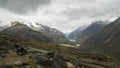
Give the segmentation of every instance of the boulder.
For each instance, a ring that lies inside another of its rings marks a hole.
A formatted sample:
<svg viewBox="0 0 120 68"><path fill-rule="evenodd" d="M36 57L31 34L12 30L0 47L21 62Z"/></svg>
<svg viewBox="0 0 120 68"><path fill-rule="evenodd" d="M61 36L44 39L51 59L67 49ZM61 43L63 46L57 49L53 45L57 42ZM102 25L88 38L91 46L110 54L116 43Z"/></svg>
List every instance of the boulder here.
<svg viewBox="0 0 120 68"><path fill-rule="evenodd" d="M44 55L35 55L37 56L33 57L34 61L39 64L45 66L51 66L52 64L52 62Z"/></svg>
<svg viewBox="0 0 120 68"><path fill-rule="evenodd" d="M56 68L67 68L67 64L65 60L62 55L56 54L55 56L54 54L53 61L53 67Z"/></svg>
<svg viewBox="0 0 120 68"><path fill-rule="evenodd" d="M15 65L19 65L17 66L23 65L23 62L19 61L15 61L14 64Z"/></svg>
<svg viewBox="0 0 120 68"><path fill-rule="evenodd" d="M53 61L53 58L55 53L53 52L48 52L46 55L49 60L52 61Z"/></svg>
<svg viewBox="0 0 120 68"><path fill-rule="evenodd" d="M82 59L78 58L75 64L76 64L75 68L82 68L82 63L83 63Z"/></svg>
<svg viewBox="0 0 120 68"><path fill-rule="evenodd" d="M25 55L27 52L27 50L21 45L17 43L13 45L15 46L14 47L18 55Z"/></svg>
<svg viewBox="0 0 120 68"><path fill-rule="evenodd" d="M67 62L67 68L75 68L73 64L69 62Z"/></svg>

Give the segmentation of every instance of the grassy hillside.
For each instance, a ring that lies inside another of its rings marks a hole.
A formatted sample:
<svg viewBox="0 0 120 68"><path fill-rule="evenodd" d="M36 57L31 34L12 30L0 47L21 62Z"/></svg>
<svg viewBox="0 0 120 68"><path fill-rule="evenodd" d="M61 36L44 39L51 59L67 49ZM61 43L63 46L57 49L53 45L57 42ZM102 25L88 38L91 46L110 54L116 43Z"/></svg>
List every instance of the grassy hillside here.
<svg viewBox="0 0 120 68"><path fill-rule="evenodd" d="M80 47L80 50L90 52L94 52L102 54L105 54L120 60L120 18L110 24L106 26L100 31L94 35L92 36L83 43L82 44Z"/></svg>
<svg viewBox="0 0 120 68"><path fill-rule="evenodd" d="M5 34L0 33L0 42L2 42L2 44L0 44L0 46L4 47L4 49L6 49L13 50L13 46L12 45L16 43L20 43L22 46L26 47L30 47L30 46L38 49L47 51L61 54L62 55L63 55L66 60L66 61L70 62L75 65L77 60L80 59L82 60L82 66L85 68L110 68L116 66L116 68L119 68L120 66L119 67L119 62L112 59L112 58L102 55L89 53L82 52L81 53L79 49L70 47L60 46L54 43L48 42L40 42L33 40L22 39L14 36L12 36Z"/></svg>

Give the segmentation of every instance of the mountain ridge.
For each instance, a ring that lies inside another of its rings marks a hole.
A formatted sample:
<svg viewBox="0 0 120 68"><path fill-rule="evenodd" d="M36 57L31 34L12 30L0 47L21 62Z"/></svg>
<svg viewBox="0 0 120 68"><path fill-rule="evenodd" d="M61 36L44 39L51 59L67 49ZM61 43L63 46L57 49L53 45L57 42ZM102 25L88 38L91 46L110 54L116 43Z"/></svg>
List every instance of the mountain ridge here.
<svg viewBox="0 0 120 68"><path fill-rule="evenodd" d="M42 33L43 34L49 37L53 38L53 40L57 43L64 44L65 43L69 43L67 44L71 43L73 43L69 41L62 32L54 28L49 27L38 23L35 23L36 27L31 24L30 26L32 29Z"/></svg>
<svg viewBox="0 0 120 68"><path fill-rule="evenodd" d="M73 31L69 34L68 38L71 39L75 40L78 36L82 34L82 32L88 27L86 26L82 26L78 28Z"/></svg>
<svg viewBox="0 0 120 68"><path fill-rule="evenodd" d="M52 42L52 39L46 36L45 36L41 33L33 30L26 25L22 23L15 21L17 22L12 22L10 27L7 28L2 30L1 32L5 33L16 36L27 39L31 39L41 41L48 42Z"/></svg>
<svg viewBox="0 0 120 68"><path fill-rule="evenodd" d="M95 22L94 22L90 25L86 27L88 28L85 28L79 36L75 39L77 43L81 44L83 42L87 39L98 31L106 25L106 21L97 21Z"/></svg>
<svg viewBox="0 0 120 68"><path fill-rule="evenodd" d="M30 37L34 38L33 37L36 36L35 37L38 38L36 37L37 36L39 35L39 34L46 37L51 38L49 39L53 40L53 42L61 44L66 44L64 43L70 44L68 43L73 44L73 43L68 40L63 33L58 30L44 25L37 23L36 23L33 25L32 23L26 24L22 23L24 22L14 21L16 22L11 22L11 25L10 26L6 28L1 30L3 32L10 34L19 36L24 38L25 37L26 38L27 36L27 39L29 39L29 37L28 38L27 35L27 34L31 36ZM34 33L38 33L36 35L33 35ZM40 37L41 36L39 36L38 40ZM19 34L17 33L21 33L20 34ZM22 34L23 35L19 35L21 34ZM43 39L45 38L40 38ZM22 33L20 32L24 32ZM31 35L29 34L33 34ZM25 34L26 32L26 35Z"/></svg>
<svg viewBox="0 0 120 68"><path fill-rule="evenodd" d="M98 32L96 33L85 41L86 42L83 42L79 48L80 48L80 50L84 51L95 52L103 54L106 54L112 56L112 57L120 59L119 56L120 58L119 52L120 54L120 49L119 51L120 45L119 47L120 43L120 40L119 42L120 37L119 33L120 35L120 26L119 28L120 24L120 18L117 19L109 24L107 25Z"/></svg>

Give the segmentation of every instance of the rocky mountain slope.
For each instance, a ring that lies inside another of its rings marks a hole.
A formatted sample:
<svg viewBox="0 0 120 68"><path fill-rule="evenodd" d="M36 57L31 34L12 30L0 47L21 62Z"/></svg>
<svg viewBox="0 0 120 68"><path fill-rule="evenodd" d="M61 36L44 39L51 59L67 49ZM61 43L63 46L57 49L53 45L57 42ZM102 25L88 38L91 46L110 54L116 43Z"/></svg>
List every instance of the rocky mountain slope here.
<svg viewBox="0 0 120 68"><path fill-rule="evenodd" d="M0 68L31 68L71 68L83 66L81 67L86 68L119 68L120 66L120 62L116 61L109 57L102 55L89 53L81 52L77 48L69 47L60 46L56 44L48 42L44 43L45 42L40 42L33 40L28 40L13 36L1 33L0 34L0 46L1 44L0 51ZM22 51L18 51L15 46L16 44L17 42L18 47L24 47L27 52L25 53ZM20 55L16 52L24 53L23 55Z"/></svg>
<svg viewBox="0 0 120 68"><path fill-rule="evenodd" d="M95 22L90 25L83 31L82 32L79 36L75 39L77 43L81 43L85 41L87 39L98 31L99 31L99 29L103 28L106 24L106 22L102 21L97 21Z"/></svg>
<svg viewBox="0 0 120 68"><path fill-rule="evenodd" d="M71 39L75 40L75 39L81 35L83 31L88 27L85 26L81 26L83 27L80 27L75 30L69 34L68 38Z"/></svg>
<svg viewBox="0 0 120 68"><path fill-rule="evenodd" d="M51 38L55 41L54 42L62 44L63 43L67 43L65 44L69 43L67 44L71 43L73 43L69 41L62 32L56 29L52 28L49 27L38 23L35 23L36 26L35 26L31 24L30 25L31 28L42 33L42 34Z"/></svg>
<svg viewBox="0 0 120 68"><path fill-rule="evenodd" d="M19 22L12 22L12 25L9 27L1 31L4 33L11 35L20 37L26 39L31 39L45 42L52 42L53 41L52 38L50 38L42 34L41 32L35 31L27 26L28 25L22 24Z"/></svg>
<svg viewBox="0 0 120 68"><path fill-rule="evenodd" d="M85 41L86 42L83 42L79 48L81 49L79 50L93 52L104 54L106 54L116 58L120 60L120 48L119 50L120 46L120 18L118 18L118 19L108 25L103 28L98 32L96 33Z"/></svg>

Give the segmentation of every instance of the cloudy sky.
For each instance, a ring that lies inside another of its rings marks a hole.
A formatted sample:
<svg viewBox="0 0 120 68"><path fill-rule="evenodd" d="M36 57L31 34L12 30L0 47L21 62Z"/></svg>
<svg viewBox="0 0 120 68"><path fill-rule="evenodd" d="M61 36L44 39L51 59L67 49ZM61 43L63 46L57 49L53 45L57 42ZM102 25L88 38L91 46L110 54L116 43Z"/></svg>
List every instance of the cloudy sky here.
<svg viewBox="0 0 120 68"><path fill-rule="evenodd" d="M108 19L112 20L118 16L120 15L120 0L0 0L0 21L4 22L1 24L7 24L11 21L19 21L27 23L32 22L32 23L37 22L41 23L41 24L49 26L60 30L61 31L65 32L69 32L79 27L84 25L88 25L95 21L102 20L108 20Z"/></svg>

